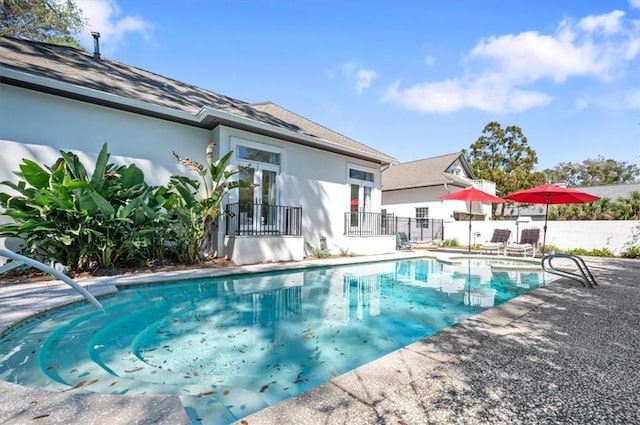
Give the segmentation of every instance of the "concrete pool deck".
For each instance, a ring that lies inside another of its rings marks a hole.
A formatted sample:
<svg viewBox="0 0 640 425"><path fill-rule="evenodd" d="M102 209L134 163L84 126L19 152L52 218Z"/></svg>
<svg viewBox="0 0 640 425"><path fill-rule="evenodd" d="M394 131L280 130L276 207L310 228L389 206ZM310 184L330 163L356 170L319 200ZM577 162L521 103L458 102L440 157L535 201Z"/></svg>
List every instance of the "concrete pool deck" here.
<svg viewBox="0 0 640 425"><path fill-rule="evenodd" d="M242 419L238 424L441 424L640 423L640 260L585 258L599 284L595 289L584 288L577 282L562 278L438 333L333 379L309 391ZM76 424L188 424L189 420L177 396L130 396L99 394L52 393L23 387L0 380L0 423ZM0 285L0 332L29 317L79 299L72 289L61 283ZM190 278L342 263L425 256L433 253L416 252L387 256L345 258L287 264L271 264L186 272ZM79 282L97 296L116 291L114 284L124 285L187 277L184 271L165 274L136 275L95 279Z"/></svg>

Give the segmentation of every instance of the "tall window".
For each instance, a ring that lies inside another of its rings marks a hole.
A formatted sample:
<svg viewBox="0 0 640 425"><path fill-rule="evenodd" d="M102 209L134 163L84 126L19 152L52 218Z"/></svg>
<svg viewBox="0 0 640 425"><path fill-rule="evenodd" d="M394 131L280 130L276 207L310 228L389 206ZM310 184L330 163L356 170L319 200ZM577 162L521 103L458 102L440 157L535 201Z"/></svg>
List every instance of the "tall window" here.
<svg viewBox="0 0 640 425"><path fill-rule="evenodd" d="M421 228L428 228L429 226L429 214L428 207L417 207L416 210L416 218L417 226Z"/></svg>

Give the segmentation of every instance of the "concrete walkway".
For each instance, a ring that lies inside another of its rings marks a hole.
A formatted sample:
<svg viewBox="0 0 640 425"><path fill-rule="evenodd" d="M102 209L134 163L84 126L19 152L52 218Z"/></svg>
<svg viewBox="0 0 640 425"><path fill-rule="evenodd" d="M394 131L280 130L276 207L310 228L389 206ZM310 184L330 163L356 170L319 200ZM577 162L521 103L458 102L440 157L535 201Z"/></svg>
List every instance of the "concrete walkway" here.
<svg viewBox="0 0 640 425"><path fill-rule="evenodd" d="M588 259L588 263L600 286L590 290L571 280L561 279L452 327L334 379L310 391L244 418L237 424L473 424L640 423L640 264L640 260ZM177 396L126 396L95 394L52 393L25 388L0 380L0 423L76 424L188 424L188 419ZM77 300L77 296L60 284L0 285L0 333L9 326L56 303ZM306 267L311 263L304 262L291 265L263 265L203 271L195 274L226 274L290 267ZM103 294L115 290L113 277L82 282L93 293ZM158 280L163 275L118 277L118 284L135 284ZM177 271L170 278L186 276ZM337 262L355 261L340 258Z"/></svg>

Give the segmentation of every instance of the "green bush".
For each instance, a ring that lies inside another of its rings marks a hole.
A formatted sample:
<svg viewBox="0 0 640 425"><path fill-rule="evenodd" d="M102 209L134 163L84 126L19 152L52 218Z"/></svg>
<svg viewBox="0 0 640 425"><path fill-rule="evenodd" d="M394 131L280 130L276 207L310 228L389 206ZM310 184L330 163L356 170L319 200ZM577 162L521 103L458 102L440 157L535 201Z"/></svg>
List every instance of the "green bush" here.
<svg viewBox="0 0 640 425"><path fill-rule="evenodd" d="M446 239L448 240L444 240L441 245L443 247L457 247L459 246L459 242L455 239Z"/></svg>
<svg viewBox="0 0 640 425"><path fill-rule="evenodd" d="M573 248L575 249L570 249L566 251L566 253L576 255L590 255L590 252L583 248Z"/></svg>
<svg viewBox="0 0 640 425"><path fill-rule="evenodd" d="M117 261L145 261L150 247L161 244L156 239L160 236L155 228L158 218L158 213L166 200L165 196L147 185L142 171L134 165L116 166L108 162L109 156L105 143L99 153L94 170L90 175L74 153L61 151L61 156L51 167L43 167L28 159L23 159L16 174L19 178L18 184L6 181L0 183L13 189L17 194L0 193L0 206L4 208L3 214L11 218L14 222L0 226L0 236L23 238L22 253L44 262L54 259L69 266L73 271L112 266Z"/></svg>
<svg viewBox="0 0 640 425"><path fill-rule="evenodd" d="M631 246L633 247L629 247L624 253L623 256L627 258L636 258L640 257L640 247L636 246Z"/></svg>
<svg viewBox="0 0 640 425"><path fill-rule="evenodd" d="M594 249L590 251L586 255L594 256L599 257L613 257L613 253L607 248L603 248L601 249Z"/></svg>
<svg viewBox="0 0 640 425"><path fill-rule="evenodd" d="M321 258L326 258L330 257L330 253L327 249L317 248L313 248L312 247L311 252L314 257Z"/></svg>
<svg viewBox="0 0 640 425"><path fill-rule="evenodd" d="M73 152L60 151L61 156L52 166L41 166L28 159L23 159L16 174L19 178L18 183L6 181L0 183L11 188L16 194L0 192L0 206L12 222L0 226L0 236L21 238L24 242L19 252L45 263L53 259L66 265L74 272L110 267L116 264L139 264L167 259L189 264L199 261L217 224L222 200L229 190L249 184L230 179L238 171L226 168L232 151L214 162L212 146L207 147L207 167L175 156L180 163L194 169L202 179L204 192L201 196L199 181L184 176L172 176L169 186L150 187L145 181L143 172L134 165L117 166L109 162L109 154L105 143L97 158L93 172L89 173Z"/></svg>

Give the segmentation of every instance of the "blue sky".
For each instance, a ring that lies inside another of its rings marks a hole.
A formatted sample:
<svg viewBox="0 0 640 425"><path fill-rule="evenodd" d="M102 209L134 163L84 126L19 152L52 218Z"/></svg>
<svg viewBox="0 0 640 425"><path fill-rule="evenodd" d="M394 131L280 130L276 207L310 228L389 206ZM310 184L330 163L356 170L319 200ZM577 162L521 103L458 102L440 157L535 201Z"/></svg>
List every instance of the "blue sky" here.
<svg viewBox="0 0 640 425"><path fill-rule="evenodd" d="M248 102L270 101L405 162L455 152L470 146L490 121L519 126L538 156L537 170L554 167L560 162L578 162L599 156L640 165L640 0L450 0L355 1L335 0L183 0L179 1L123 0L76 0L90 23L80 41L90 51L93 47L89 31L100 31L102 55Z"/></svg>

